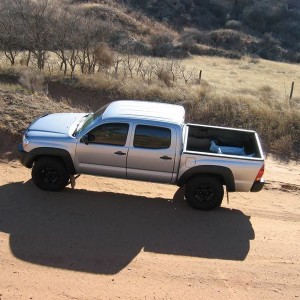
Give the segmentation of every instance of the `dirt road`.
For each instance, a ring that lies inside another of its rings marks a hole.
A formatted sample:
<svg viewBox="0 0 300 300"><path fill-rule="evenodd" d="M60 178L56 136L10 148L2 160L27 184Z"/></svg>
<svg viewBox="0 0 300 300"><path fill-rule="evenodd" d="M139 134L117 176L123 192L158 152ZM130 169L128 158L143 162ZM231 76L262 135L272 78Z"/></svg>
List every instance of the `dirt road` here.
<svg viewBox="0 0 300 300"><path fill-rule="evenodd" d="M282 165L268 160L266 178L269 183L264 191L257 193L231 194L229 205L224 198L222 208L209 212L200 212L189 208L183 199L183 191L171 186L86 176L79 177L75 190L67 189L63 192L55 193L39 191L30 180L30 171L15 162L0 164L0 299L211 299L294 299L300 296L300 168L296 164Z"/></svg>

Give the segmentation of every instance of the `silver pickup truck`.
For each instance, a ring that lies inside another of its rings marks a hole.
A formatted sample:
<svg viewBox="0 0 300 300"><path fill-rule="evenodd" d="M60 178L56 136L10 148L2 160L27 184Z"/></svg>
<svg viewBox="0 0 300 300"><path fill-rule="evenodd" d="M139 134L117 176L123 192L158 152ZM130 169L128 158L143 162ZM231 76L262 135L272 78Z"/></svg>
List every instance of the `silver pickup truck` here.
<svg viewBox="0 0 300 300"><path fill-rule="evenodd" d="M23 136L23 143L19 145L19 155L21 163L25 166L32 169L32 180L41 189L51 191L61 190L74 180L74 174L88 174L154 182L174 184L181 186L185 185L185 196L188 203L196 209L208 210L220 206L224 195L224 185L228 192L256 192L261 190L264 184L262 177L264 172L264 157L258 136L254 131L185 123L185 111L182 106L162 103L138 101L115 101L93 113L68 113L50 114L42 116L30 125Z"/></svg>

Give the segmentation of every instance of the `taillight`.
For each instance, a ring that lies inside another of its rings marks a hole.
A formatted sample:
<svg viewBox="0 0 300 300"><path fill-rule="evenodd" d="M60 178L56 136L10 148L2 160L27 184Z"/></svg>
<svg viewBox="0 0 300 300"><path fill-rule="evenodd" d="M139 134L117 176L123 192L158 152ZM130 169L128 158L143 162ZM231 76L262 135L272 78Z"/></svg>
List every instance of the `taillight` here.
<svg viewBox="0 0 300 300"><path fill-rule="evenodd" d="M259 171L255 179L255 181L260 181L263 176L264 172L264 164Z"/></svg>

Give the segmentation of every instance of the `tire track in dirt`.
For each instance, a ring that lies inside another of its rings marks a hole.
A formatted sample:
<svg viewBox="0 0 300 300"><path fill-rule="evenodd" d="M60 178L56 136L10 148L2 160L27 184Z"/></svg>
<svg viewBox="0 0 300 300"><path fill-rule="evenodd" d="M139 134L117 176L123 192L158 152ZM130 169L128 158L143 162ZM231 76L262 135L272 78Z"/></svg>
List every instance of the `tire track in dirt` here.
<svg viewBox="0 0 300 300"><path fill-rule="evenodd" d="M293 193L298 195L299 193L300 195L300 185L283 182L278 181L268 180L265 185L264 188L266 190L278 190L284 192Z"/></svg>

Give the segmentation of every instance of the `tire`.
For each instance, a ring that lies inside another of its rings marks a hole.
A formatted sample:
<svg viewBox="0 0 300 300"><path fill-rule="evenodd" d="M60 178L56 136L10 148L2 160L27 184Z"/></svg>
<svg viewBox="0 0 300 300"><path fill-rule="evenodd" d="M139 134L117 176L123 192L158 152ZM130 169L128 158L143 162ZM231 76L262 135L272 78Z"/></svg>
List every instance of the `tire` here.
<svg viewBox="0 0 300 300"><path fill-rule="evenodd" d="M48 191L58 191L64 189L68 183L69 179L69 175L67 171L63 162L59 158L45 157L37 160L34 165L32 169L32 177L33 181L40 189Z"/></svg>
<svg viewBox="0 0 300 300"><path fill-rule="evenodd" d="M200 176L194 177L187 182L186 189L186 194L185 192L186 199L189 205L194 208L200 210L210 210L219 207L221 204L223 199L224 193L223 185L216 177L207 175L209 176Z"/></svg>

